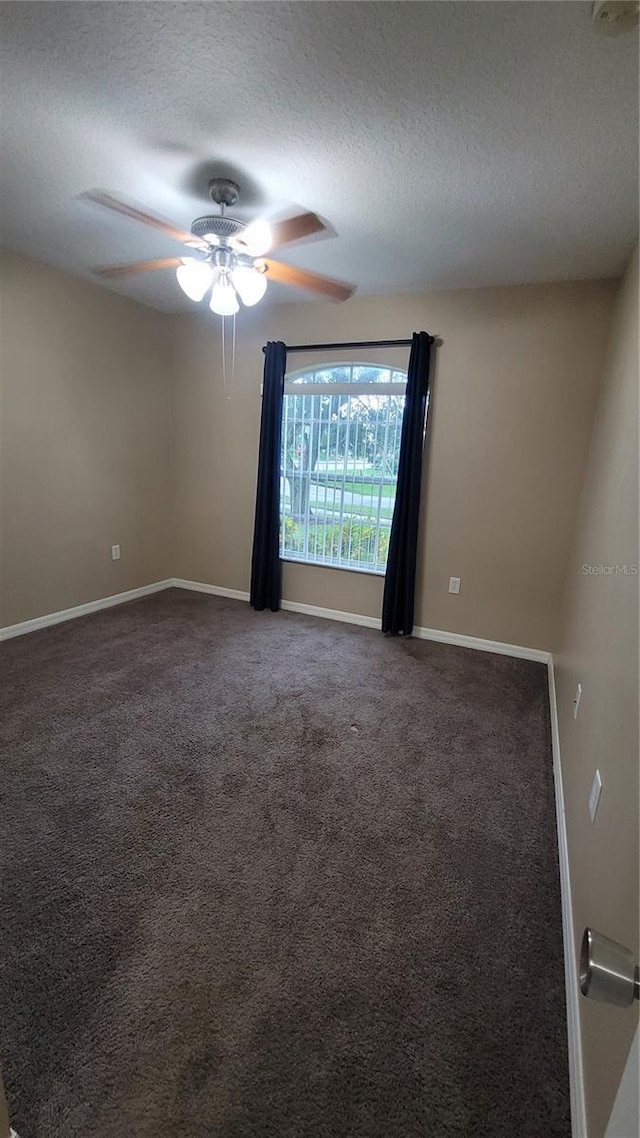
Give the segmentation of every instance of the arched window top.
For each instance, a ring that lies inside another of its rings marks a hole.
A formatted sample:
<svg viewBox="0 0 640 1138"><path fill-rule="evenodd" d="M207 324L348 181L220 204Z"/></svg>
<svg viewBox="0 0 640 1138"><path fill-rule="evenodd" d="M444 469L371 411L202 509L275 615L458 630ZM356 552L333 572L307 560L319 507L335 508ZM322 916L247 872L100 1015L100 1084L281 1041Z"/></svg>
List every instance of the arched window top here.
<svg viewBox="0 0 640 1138"><path fill-rule="evenodd" d="M365 393L373 388L378 394L404 394L407 380L406 371L387 365L377 363L348 361L340 363L324 363L314 367L308 367L288 373L285 378L285 394L294 394L298 392L308 394L326 392L352 394Z"/></svg>

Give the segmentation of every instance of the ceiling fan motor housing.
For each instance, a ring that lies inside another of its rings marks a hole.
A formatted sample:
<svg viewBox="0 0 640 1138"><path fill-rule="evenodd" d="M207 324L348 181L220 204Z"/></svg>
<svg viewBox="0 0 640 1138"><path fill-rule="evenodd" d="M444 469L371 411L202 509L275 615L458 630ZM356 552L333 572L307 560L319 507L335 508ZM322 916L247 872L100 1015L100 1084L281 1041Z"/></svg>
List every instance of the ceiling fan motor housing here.
<svg viewBox="0 0 640 1138"><path fill-rule="evenodd" d="M209 235L213 235L222 241L228 240L242 232L246 227L245 223L226 215L203 216L195 219L191 226L191 231L194 236L201 239Z"/></svg>
<svg viewBox="0 0 640 1138"><path fill-rule="evenodd" d="M219 177L210 180L208 186L210 197L220 208L220 215L209 215L198 218L191 224L191 231L195 237L202 239L211 236L216 237L223 244L230 240L246 228L245 223L226 215L226 208L235 205L239 199L239 186L229 178Z"/></svg>

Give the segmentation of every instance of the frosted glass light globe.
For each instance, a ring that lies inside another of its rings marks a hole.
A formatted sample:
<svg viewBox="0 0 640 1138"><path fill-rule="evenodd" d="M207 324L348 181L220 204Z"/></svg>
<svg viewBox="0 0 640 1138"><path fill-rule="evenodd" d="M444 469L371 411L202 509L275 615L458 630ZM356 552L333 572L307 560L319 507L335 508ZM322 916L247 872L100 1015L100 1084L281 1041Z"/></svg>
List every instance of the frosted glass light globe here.
<svg viewBox="0 0 640 1138"><path fill-rule="evenodd" d="M221 316L234 315L239 311L239 306L235 290L231 283L226 275L221 275L213 288L211 297L210 306L211 310Z"/></svg>
<svg viewBox="0 0 640 1138"><path fill-rule="evenodd" d="M213 270L207 263L191 258L183 258L183 263L176 269L176 277L181 288L190 299L197 302L201 301L212 282Z"/></svg>
<svg viewBox="0 0 640 1138"><path fill-rule="evenodd" d="M247 266L238 266L232 273L233 284L237 290L244 305L252 306L258 303L264 296L267 288L267 275Z"/></svg>
<svg viewBox="0 0 640 1138"><path fill-rule="evenodd" d="M241 237L242 244L252 256L259 256L263 254L270 248L272 241L272 234L269 226L265 221L259 220L252 223L242 232Z"/></svg>

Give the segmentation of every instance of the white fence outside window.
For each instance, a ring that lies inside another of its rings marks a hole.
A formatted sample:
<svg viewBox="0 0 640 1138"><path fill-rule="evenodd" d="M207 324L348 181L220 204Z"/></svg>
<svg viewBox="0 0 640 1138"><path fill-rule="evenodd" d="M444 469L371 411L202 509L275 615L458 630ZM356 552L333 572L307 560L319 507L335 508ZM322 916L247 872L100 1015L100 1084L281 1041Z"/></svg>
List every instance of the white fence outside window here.
<svg viewBox="0 0 640 1138"><path fill-rule="evenodd" d="M402 421L407 377L404 371L379 365L350 363L318 366L285 378L282 434L280 556L285 559L381 574L385 573L391 522L395 498Z"/></svg>

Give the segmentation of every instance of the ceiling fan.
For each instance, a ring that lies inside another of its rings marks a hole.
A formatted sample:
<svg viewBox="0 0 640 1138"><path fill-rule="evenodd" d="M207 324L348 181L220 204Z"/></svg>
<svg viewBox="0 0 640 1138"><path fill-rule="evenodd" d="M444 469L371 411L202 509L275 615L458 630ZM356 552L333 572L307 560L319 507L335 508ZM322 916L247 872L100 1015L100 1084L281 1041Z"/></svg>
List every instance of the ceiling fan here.
<svg viewBox="0 0 640 1138"><path fill-rule="evenodd" d="M100 190L87 191L80 197L153 227L190 248L190 255L98 268L93 271L99 276L109 278L175 267L178 284L191 300L199 302L210 292L209 307L220 316L233 315L239 310L238 296L245 306L252 306L263 298L269 281L307 290L335 301L347 300L353 293L356 287L262 256L268 251L327 230L316 213L306 212L269 225L263 219L246 224L225 212L239 201L239 187L228 178L214 178L209 183L209 194L220 210L219 214L203 216L195 219L189 232L128 204L116 197Z"/></svg>

